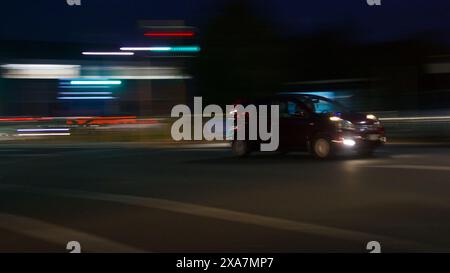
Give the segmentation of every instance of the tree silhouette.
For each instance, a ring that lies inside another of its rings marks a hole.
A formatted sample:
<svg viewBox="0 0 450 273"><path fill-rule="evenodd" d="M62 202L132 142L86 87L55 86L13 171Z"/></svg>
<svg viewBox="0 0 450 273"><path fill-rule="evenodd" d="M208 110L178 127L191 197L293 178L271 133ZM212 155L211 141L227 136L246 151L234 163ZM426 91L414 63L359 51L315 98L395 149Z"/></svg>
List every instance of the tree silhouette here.
<svg viewBox="0 0 450 273"><path fill-rule="evenodd" d="M280 63L282 51L279 47L278 39L265 19L253 13L249 3L245 1L236 1L225 8L223 14L216 18L209 26L203 36L202 43L202 53L194 66L194 72L200 92L206 102L211 103L223 104L232 102L237 99L263 96L276 91L281 81Z"/></svg>

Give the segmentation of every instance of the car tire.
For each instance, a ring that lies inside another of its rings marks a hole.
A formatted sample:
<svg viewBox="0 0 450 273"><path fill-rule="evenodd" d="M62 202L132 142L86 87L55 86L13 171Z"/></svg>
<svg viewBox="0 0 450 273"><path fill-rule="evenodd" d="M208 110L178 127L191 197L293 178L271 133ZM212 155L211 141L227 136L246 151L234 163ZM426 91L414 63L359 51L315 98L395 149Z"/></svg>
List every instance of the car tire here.
<svg viewBox="0 0 450 273"><path fill-rule="evenodd" d="M318 159L325 160L334 157L334 151L333 146L331 142L328 138L324 137L319 137L313 140L311 147L311 152L314 157Z"/></svg>
<svg viewBox="0 0 450 273"><path fill-rule="evenodd" d="M248 141L238 140L232 142L232 151L235 156L240 157L244 157L249 155L251 151L251 149L250 145Z"/></svg>

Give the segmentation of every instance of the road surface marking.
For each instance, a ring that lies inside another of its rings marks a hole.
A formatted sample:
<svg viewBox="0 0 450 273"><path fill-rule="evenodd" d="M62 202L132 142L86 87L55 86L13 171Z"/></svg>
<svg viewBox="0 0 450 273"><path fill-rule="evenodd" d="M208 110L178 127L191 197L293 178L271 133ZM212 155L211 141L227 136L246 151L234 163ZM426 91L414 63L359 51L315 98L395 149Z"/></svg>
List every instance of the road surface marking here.
<svg viewBox="0 0 450 273"><path fill-rule="evenodd" d="M439 171L450 171L450 166L443 166L425 165L367 165L362 167L374 168L378 168L397 169L413 169L420 170Z"/></svg>
<svg viewBox="0 0 450 273"><path fill-rule="evenodd" d="M411 249L420 249L424 246L412 241L403 240L385 236L338 228L324 226L303 222L259 215L236 211L173 201L162 199L125 195L113 194L61 189L13 185L4 184L0 184L0 189L27 192L37 194L42 194L53 195L62 197L111 202L127 205L135 206L152 209L156 209L178 213L227 221L258 226L286 231L345 240L361 243L376 240L398 246L402 246Z"/></svg>
<svg viewBox="0 0 450 273"><path fill-rule="evenodd" d="M128 252L132 253L145 251L104 238L72 229L27 217L8 214L4 213L0 213L0 228L5 230L45 241L51 243L62 245L61 251L64 251L67 243L74 240L80 242L82 246L82 250L89 252L109 253L120 252Z"/></svg>

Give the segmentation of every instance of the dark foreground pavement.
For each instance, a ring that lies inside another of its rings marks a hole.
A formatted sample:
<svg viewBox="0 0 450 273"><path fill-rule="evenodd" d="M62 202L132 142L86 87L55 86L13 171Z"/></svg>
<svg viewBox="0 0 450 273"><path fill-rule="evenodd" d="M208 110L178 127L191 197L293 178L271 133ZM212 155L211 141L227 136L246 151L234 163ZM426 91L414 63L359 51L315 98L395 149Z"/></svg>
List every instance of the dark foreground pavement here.
<svg viewBox="0 0 450 273"><path fill-rule="evenodd" d="M272 154L260 154L244 159L233 158L227 149L204 146L165 148L146 145L31 145L0 145L0 252L32 252L39 251L66 252L67 241L79 241L85 252L209 252L346 252L351 251L366 252L366 243L374 240L380 242L384 251L441 251L450 252L450 147L443 146L397 145L384 147L375 157L368 159L345 157L338 160L319 162L302 153L283 156Z"/></svg>

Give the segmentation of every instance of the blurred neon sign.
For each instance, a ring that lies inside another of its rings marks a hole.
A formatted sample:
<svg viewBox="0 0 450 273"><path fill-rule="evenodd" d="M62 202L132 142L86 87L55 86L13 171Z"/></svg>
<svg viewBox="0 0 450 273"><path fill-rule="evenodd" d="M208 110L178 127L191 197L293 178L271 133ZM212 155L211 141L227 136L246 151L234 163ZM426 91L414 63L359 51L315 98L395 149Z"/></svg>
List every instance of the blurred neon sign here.
<svg viewBox="0 0 450 273"><path fill-rule="evenodd" d="M70 6L81 6L81 0L66 0L66 3Z"/></svg>
<svg viewBox="0 0 450 273"><path fill-rule="evenodd" d="M119 49L122 51L143 51L162 52L200 52L201 48L198 46L175 46L173 47L123 47Z"/></svg>
<svg viewBox="0 0 450 273"><path fill-rule="evenodd" d="M367 4L371 6L380 6L382 5L381 0L367 0Z"/></svg>
<svg viewBox="0 0 450 273"><path fill-rule="evenodd" d="M98 80L100 81L92 80L74 80L69 82L72 85L121 85L122 83L122 81L118 80Z"/></svg>

